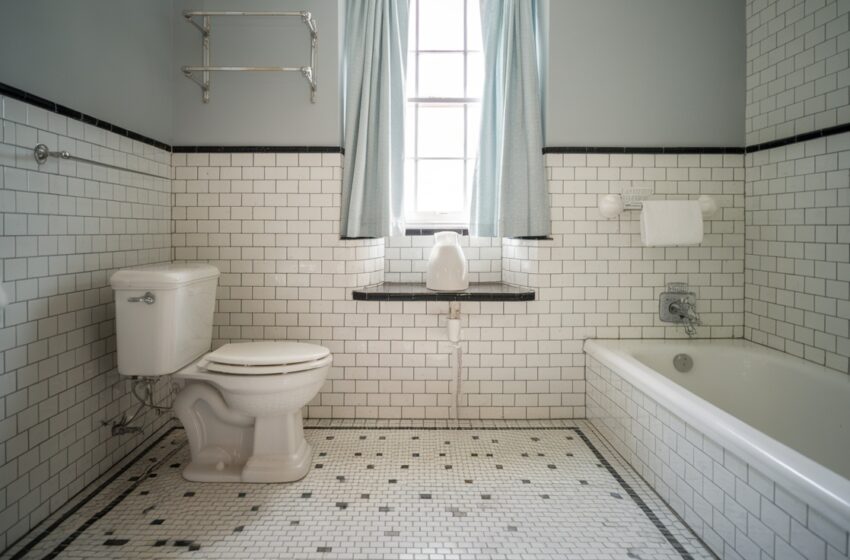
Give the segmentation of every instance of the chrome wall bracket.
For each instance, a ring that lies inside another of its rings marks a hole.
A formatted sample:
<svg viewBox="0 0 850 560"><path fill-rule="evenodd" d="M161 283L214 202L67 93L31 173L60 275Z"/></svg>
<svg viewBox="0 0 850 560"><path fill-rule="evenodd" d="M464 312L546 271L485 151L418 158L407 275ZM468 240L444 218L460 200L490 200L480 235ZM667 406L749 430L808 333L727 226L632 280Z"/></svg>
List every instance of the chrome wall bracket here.
<svg viewBox="0 0 850 560"><path fill-rule="evenodd" d="M318 32L316 21L310 11L276 12L199 11L186 11L182 14L188 22L201 32L202 40L202 65L198 66L185 65L181 67L183 74L201 88L203 102L208 103L210 99L210 72L300 72L309 84L312 104L316 102L317 88ZM258 16L262 17L273 16L299 17L309 30L311 43L310 64L306 66L267 66L263 67L249 66L213 66L210 62L210 56L211 18L218 16ZM196 78L195 73L200 73L200 79ZM200 18L200 23L194 18Z"/></svg>

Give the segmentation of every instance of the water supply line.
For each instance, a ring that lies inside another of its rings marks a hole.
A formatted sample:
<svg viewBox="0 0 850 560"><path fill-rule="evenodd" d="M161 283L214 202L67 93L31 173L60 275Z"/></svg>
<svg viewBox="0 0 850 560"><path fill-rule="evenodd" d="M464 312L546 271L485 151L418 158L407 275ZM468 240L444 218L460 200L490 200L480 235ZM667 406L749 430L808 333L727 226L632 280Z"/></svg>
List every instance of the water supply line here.
<svg viewBox="0 0 850 560"><path fill-rule="evenodd" d="M456 371L454 387L454 412L455 428L459 428L459 414L462 374L462 347L460 341L461 326L460 311L460 302L449 302L449 313L447 323L447 332L448 340L452 347L455 357Z"/></svg>
<svg viewBox="0 0 850 560"><path fill-rule="evenodd" d="M113 436L122 435L132 433L140 433L143 429L141 425L132 425L133 421L146 409L153 409L158 415L171 410L171 406L167 404L165 406L156 403L154 397L156 382L158 378L142 377L134 377L132 380L131 393L139 403L138 408L128 416L125 412L116 420L106 420L102 421L103 426L111 425L111 431ZM172 385L169 392L169 396L173 397L176 388ZM139 389L142 389L142 394L139 394Z"/></svg>

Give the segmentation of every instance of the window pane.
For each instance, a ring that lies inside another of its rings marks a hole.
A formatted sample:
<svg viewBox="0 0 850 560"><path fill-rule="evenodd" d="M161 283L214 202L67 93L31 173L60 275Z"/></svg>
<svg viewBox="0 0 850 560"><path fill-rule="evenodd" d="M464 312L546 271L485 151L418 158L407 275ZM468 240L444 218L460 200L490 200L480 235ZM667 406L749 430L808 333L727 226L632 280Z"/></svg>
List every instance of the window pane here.
<svg viewBox="0 0 850 560"><path fill-rule="evenodd" d="M472 51L479 51L483 50L482 41L482 34L480 16L480 2L477 0L467 0L467 50Z"/></svg>
<svg viewBox="0 0 850 560"><path fill-rule="evenodd" d="M405 127L405 157L415 157L416 151L415 139L417 132L416 105L417 104L411 103L406 104Z"/></svg>
<svg viewBox="0 0 850 560"><path fill-rule="evenodd" d="M426 53L419 56L419 86L418 96L423 97L464 97L464 81L463 54L436 54Z"/></svg>
<svg viewBox="0 0 850 560"><path fill-rule="evenodd" d="M464 204L464 184L465 180L463 160L419 160L418 168L417 211L422 212L459 212L463 210Z"/></svg>
<svg viewBox="0 0 850 560"><path fill-rule="evenodd" d="M411 216L415 211L415 198L413 195L415 187L415 161L412 159L406 159L404 165L405 197L404 195L405 216Z"/></svg>
<svg viewBox="0 0 850 560"><path fill-rule="evenodd" d="M481 107L480 103L471 103L467 105L467 157L476 157L480 138L480 117Z"/></svg>
<svg viewBox="0 0 850 560"><path fill-rule="evenodd" d="M475 170L476 160L470 159L466 161L466 192L471 199L473 187L472 186Z"/></svg>
<svg viewBox="0 0 850 560"><path fill-rule="evenodd" d="M483 93L484 71L483 57L482 53L468 53L467 58L467 97L481 98Z"/></svg>
<svg viewBox="0 0 850 560"><path fill-rule="evenodd" d="M419 18L420 23L419 30L419 50L463 50L464 46L464 0L423 0L418 2Z"/></svg>
<svg viewBox="0 0 850 560"><path fill-rule="evenodd" d="M447 157L464 158L464 111L462 106L454 105L431 105L419 104L418 157Z"/></svg>
<svg viewBox="0 0 850 560"><path fill-rule="evenodd" d="M408 97L418 97L416 75L417 77L417 56L411 51L408 55L407 59L406 78L405 89L406 87L406 93Z"/></svg>

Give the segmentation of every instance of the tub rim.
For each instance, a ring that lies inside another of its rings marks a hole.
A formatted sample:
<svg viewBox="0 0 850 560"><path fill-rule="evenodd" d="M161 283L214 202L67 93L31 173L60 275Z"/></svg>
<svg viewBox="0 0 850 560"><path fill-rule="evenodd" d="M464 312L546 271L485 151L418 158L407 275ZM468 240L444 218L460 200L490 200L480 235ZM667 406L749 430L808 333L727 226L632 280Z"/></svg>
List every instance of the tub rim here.
<svg viewBox="0 0 850 560"><path fill-rule="evenodd" d="M797 451L767 435L671 380L630 355L621 345L643 341L659 343L690 342L684 339L587 339L584 344L584 352L622 376L633 385L723 447L736 454L749 465L753 466L793 493L810 507L823 514L845 531L850 527L850 481ZM734 343L739 346L752 346L755 350L779 352L751 342L738 339L699 339L709 344L713 342Z"/></svg>

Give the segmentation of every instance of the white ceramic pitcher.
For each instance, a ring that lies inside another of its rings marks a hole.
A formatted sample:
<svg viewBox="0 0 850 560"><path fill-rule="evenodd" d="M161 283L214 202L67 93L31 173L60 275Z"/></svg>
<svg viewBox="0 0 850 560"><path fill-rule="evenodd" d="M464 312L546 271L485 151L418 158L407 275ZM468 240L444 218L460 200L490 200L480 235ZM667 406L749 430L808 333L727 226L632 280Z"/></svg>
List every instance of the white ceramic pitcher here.
<svg viewBox="0 0 850 560"><path fill-rule="evenodd" d="M462 291L469 287L467 262L459 242L459 233L447 231L435 233L435 244L430 254L426 277L426 288L434 291Z"/></svg>

